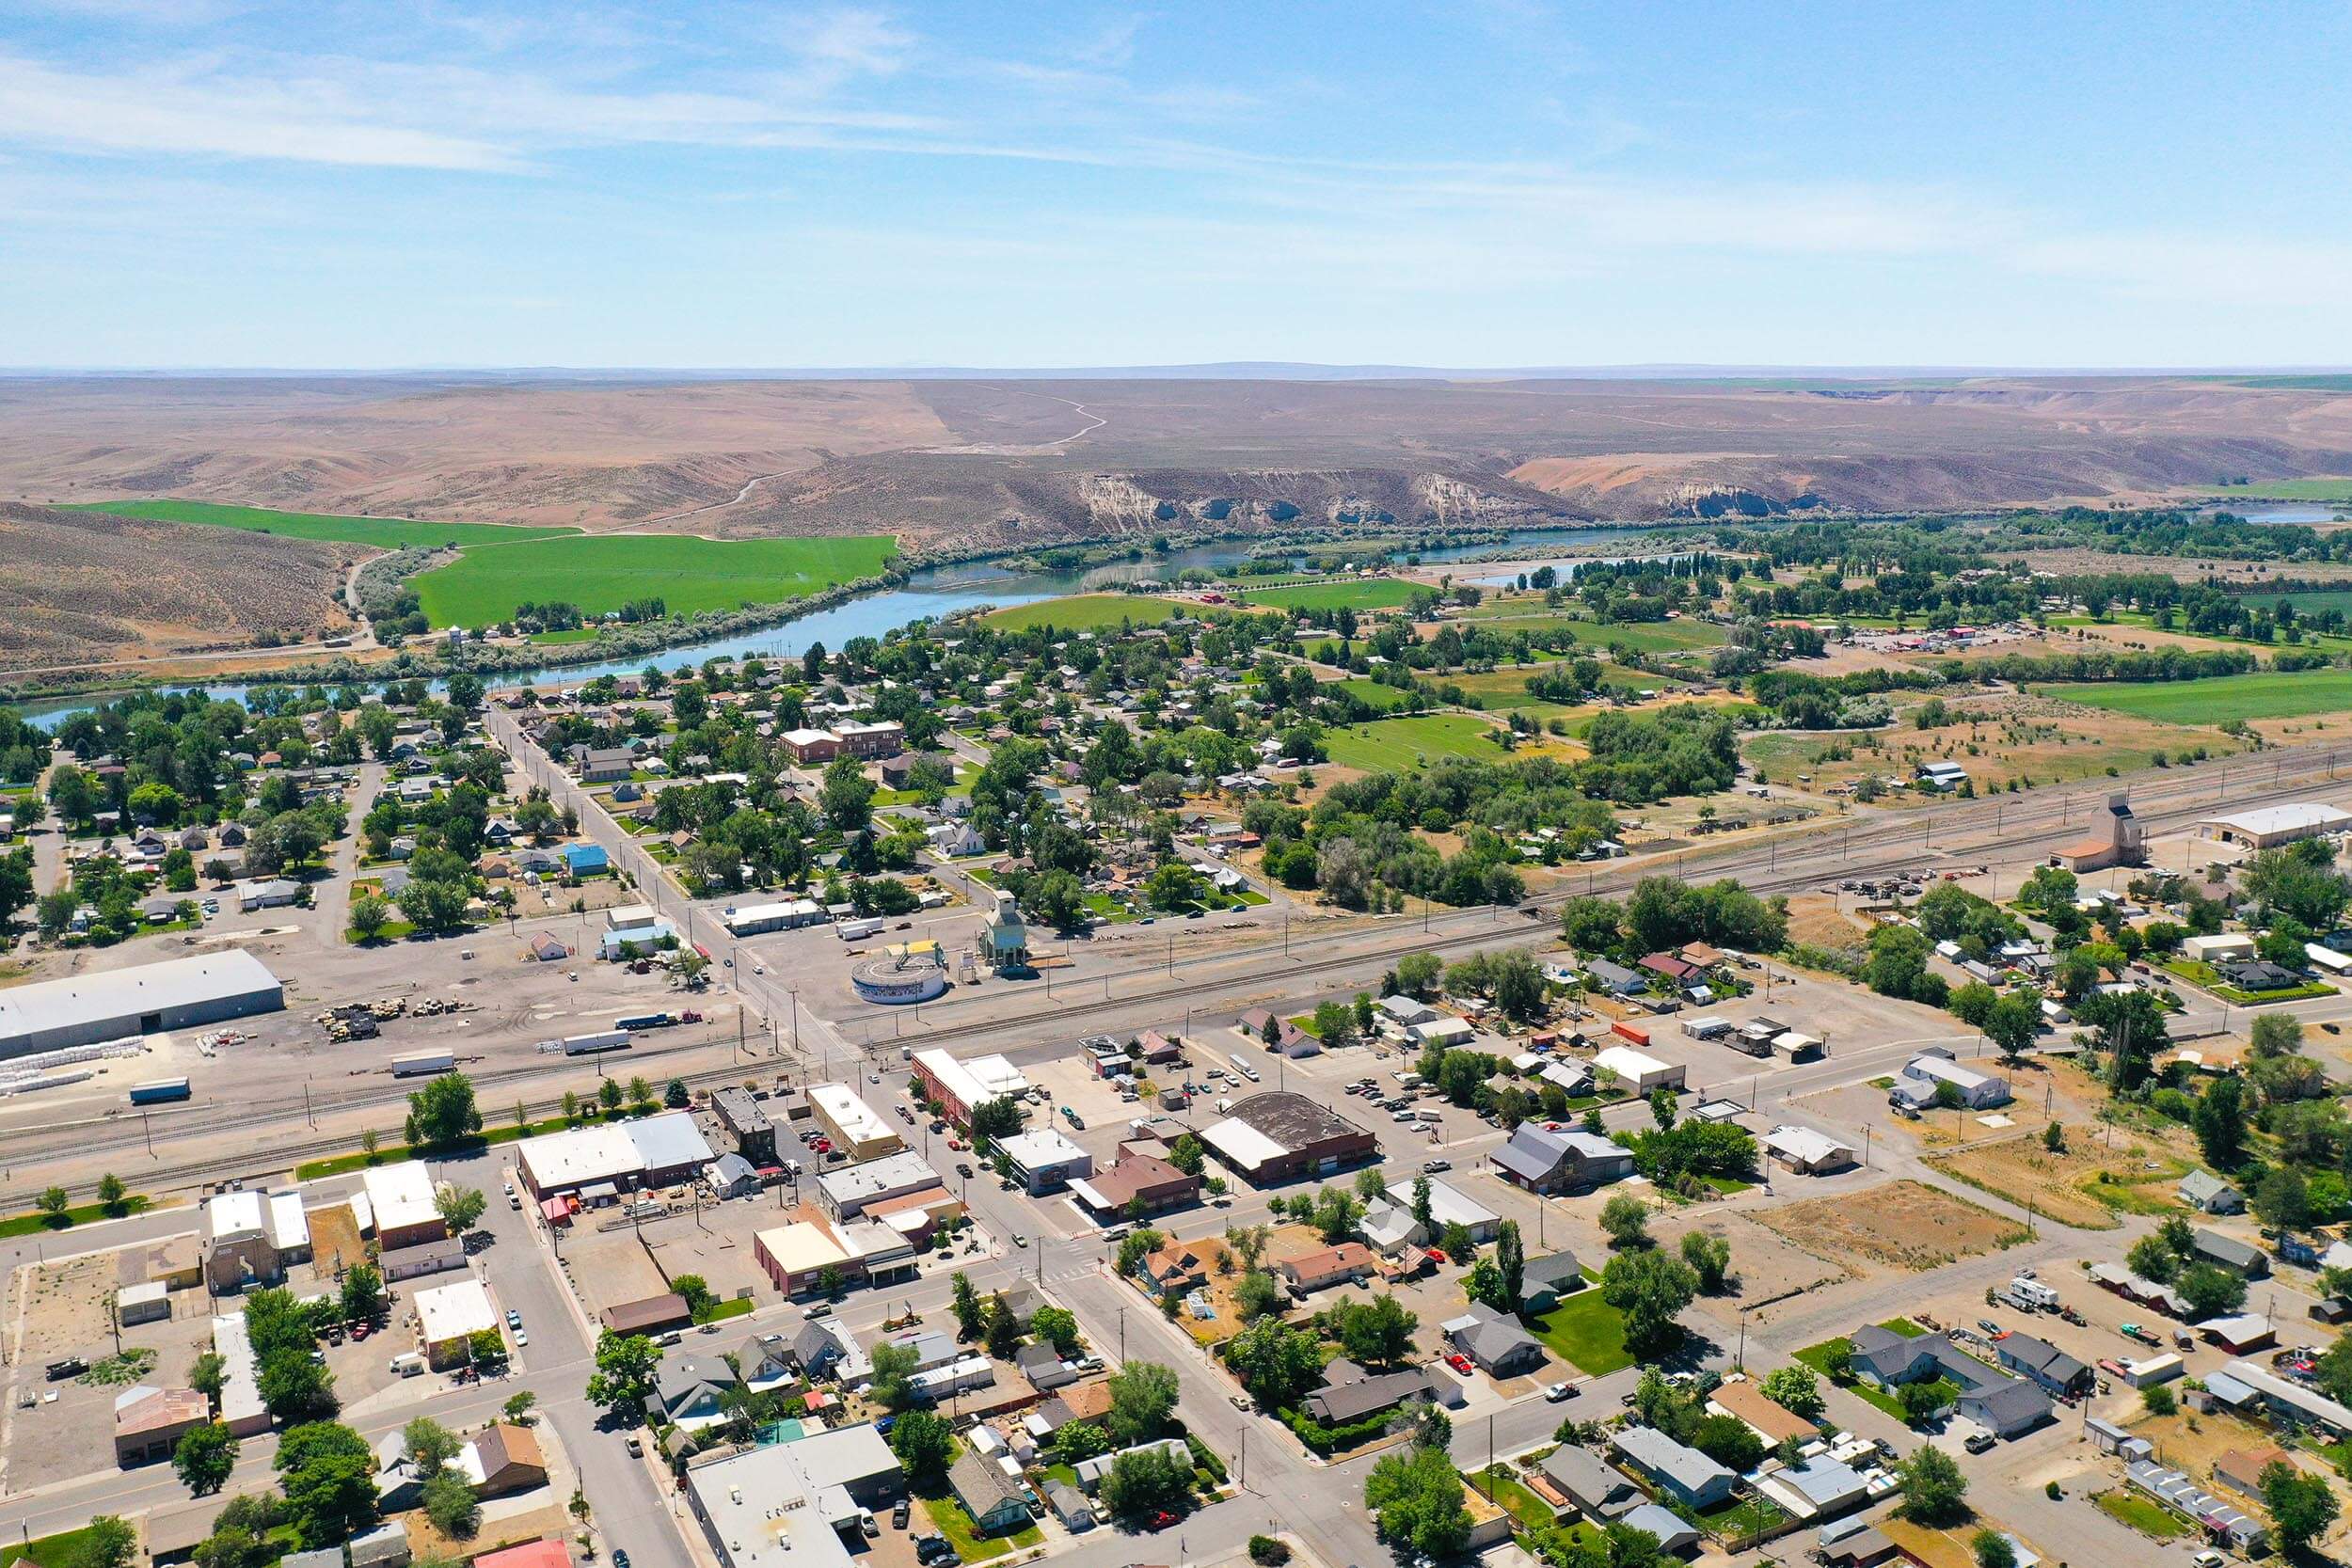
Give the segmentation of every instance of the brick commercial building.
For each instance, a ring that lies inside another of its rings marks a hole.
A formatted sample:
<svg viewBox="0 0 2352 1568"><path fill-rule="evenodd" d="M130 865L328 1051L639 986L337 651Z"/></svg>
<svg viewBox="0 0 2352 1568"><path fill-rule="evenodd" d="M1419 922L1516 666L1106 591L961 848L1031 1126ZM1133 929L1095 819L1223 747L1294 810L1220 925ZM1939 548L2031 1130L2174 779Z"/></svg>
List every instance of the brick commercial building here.
<svg viewBox="0 0 2352 1568"><path fill-rule="evenodd" d="M1233 1103L1228 1117L1201 1132L1201 1141L1220 1161L1253 1184L1263 1185L1329 1173L1377 1157L1378 1146L1375 1135L1305 1095L1285 1091L1265 1091Z"/></svg>

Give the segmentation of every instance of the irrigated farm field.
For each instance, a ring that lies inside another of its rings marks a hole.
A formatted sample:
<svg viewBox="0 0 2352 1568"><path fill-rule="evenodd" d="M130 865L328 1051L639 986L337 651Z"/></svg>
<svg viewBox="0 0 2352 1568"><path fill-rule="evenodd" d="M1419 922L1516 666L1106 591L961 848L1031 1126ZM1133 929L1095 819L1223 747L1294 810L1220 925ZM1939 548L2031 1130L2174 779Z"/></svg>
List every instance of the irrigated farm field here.
<svg viewBox="0 0 2352 1568"><path fill-rule="evenodd" d="M570 529L473 523L443 523L354 515L329 515L187 500L150 499L82 504L63 509L94 512L162 521L223 527L292 538L352 543L390 550L473 545L508 544L579 532Z"/></svg>
<svg viewBox="0 0 2352 1568"><path fill-rule="evenodd" d="M1130 622L1139 626L1157 625L1170 616L1185 612L1189 607L1175 600L1145 595L1116 594L1090 594L1034 602L995 610L986 617L989 624L1002 630L1019 631L1043 626L1068 631L1113 629Z"/></svg>
<svg viewBox="0 0 2352 1568"><path fill-rule="evenodd" d="M1361 581L1336 581L1262 589L1242 589L1235 591L1252 605L1279 606L1292 610L1362 610L1395 607L1406 604L1416 585L1400 579L1380 578Z"/></svg>
<svg viewBox="0 0 2352 1568"><path fill-rule="evenodd" d="M898 549L893 540L879 536L776 540L718 541L676 535L608 534L569 536L514 544L469 546L455 562L422 574L413 580L423 608L434 626L479 626L507 619L521 602L568 602L592 614L657 595L673 614L780 602L878 573Z"/></svg>
<svg viewBox="0 0 2352 1568"><path fill-rule="evenodd" d="M2176 682L2071 683L2037 688L2043 694L2113 711L2177 724L2217 724L2235 719L2253 720L2298 717L2352 710L2352 673L2335 669L2285 673L2267 672Z"/></svg>
<svg viewBox="0 0 2352 1568"><path fill-rule="evenodd" d="M1496 740L1496 729L1480 720L1458 714L1437 714L1375 721L1327 732L1323 738L1331 762L1366 770L1407 771L1426 762L1450 756L1497 762L1507 755Z"/></svg>

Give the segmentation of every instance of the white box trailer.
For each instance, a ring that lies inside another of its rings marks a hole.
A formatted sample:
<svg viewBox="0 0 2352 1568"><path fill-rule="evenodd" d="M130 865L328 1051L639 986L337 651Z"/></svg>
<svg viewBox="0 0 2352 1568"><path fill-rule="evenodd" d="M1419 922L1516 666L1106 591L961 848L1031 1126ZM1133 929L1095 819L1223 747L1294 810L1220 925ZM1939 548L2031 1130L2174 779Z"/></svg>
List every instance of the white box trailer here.
<svg viewBox="0 0 2352 1568"><path fill-rule="evenodd" d="M452 1052L445 1050L426 1050L398 1054L390 1057L390 1071L396 1077L438 1075L454 1069L454 1057Z"/></svg>
<svg viewBox="0 0 2352 1568"><path fill-rule="evenodd" d="M853 942L868 939L880 934L884 928L884 922L877 917L842 922L836 926L836 934L843 942Z"/></svg>

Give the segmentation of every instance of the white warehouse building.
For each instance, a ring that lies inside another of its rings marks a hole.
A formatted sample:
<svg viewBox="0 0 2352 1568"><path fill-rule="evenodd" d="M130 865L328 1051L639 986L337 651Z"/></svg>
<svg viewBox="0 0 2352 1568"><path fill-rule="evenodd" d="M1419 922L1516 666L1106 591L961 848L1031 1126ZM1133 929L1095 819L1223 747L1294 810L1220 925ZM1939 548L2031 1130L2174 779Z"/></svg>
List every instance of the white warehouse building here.
<svg viewBox="0 0 2352 1568"><path fill-rule="evenodd" d="M218 953L31 983L0 991L0 1059L214 1024L255 1014L283 1010L284 997L281 983L257 958L240 948Z"/></svg>

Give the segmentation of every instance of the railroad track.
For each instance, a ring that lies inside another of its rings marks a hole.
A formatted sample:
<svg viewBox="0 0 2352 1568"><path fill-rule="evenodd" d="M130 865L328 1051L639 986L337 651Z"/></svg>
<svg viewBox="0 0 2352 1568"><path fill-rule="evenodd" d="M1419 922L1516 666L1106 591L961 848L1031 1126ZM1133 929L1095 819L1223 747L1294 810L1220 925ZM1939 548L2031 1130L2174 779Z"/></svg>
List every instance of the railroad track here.
<svg viewBox="0 0 2352 1568"><path fill-rule="evenodd" d="M1584 887L1553 894L1518 907L1548 914L1577 895L1623 894L1644 877L1684 874L1736 880L1759 895L1798 892L1829 879L1919 867L1922 858L2006 847L2090 821L2118 779L2076 799L1990 798L1961 808L1927 808L1902 816L1831 824L1718 856L1703 848L1682 851L1668 864L1653 860L1592 871ZM2249 809L2340 777L2352 764L2352 749L2326 746L2264 752L2197 766L2153 781L2142 772L2134 814L2151 827L2178 826L2226 805ZM869 1025L866 1038L852 1042L869 1051L896 1044L945 1045L1010 1033L1080 1035L1084 1020L1162 1001L1181 1006L1189 998L1232 992L1238 981L1230 974L1210 974L1140 994L1117 995L1116 983L1171 973L1171 965L1155 961L1072 982L1073 988L1104 984L1106 996L1093 1001L1056 998L1051 1006L1010 1017L972 1020L879 1039L870 1025L910 1014L869 1010L836 1022ZM1287 986L1413 952L1550 943L1553 926L1515 911L1455 930L1345 931L1305 939L1293 946L1347 946L1347 950L1293 958L1273 976ZM147 1129L111 1117L59 1126L76 1155L141 1148ZM481 1102L493 1107L504 1091L580 1069L566 1059L496 1070L475 1078ZM352 1137L340 1135L271 1143L268 1173L353 1149ZM164 1190L217 1177L225 1163L215 1156L138 1170L135 1184ZM204 1124L206 1137L275 1129L302 1112L288 1101ZM323 1101L313 1109L339 1112L404 1105L407 1090L393 1088ZM690 1088L742 1081L747 1067L740 1062L680 1073L642 1073L681 1079ZM1173 967L1266 959L1259 946L1174 959ZM629 1056L637 1065L723 1043L719 1037ZM0 1191L0 1207L28 1207L39 1187ZM560 1096L523 1103L533 1116L560 1107ZM68 1187L76 1197L94 1193L92 1181ZM765 1056L753 1071L776 1070Z"/></svg>

